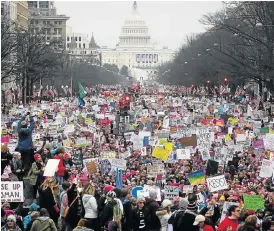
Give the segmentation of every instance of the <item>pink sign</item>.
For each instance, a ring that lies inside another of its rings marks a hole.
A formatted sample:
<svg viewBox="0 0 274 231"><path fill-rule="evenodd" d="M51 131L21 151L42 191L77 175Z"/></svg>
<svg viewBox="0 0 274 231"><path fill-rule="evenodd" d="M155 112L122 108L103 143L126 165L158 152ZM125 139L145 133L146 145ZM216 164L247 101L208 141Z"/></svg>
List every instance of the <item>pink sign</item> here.
<svg viewBox="0 0 274 231"><path fill-rule="evenodd" d="M253 148L257 148L260 149L264 148L264 141L262 140L254 140L252 143Z"/></svg>
<svg viewBox="0 0 274 231"><path fill-rule="evenodd" d="M8 136L1 136L1 143L9 143L10 139L10 137Z"/></svg>

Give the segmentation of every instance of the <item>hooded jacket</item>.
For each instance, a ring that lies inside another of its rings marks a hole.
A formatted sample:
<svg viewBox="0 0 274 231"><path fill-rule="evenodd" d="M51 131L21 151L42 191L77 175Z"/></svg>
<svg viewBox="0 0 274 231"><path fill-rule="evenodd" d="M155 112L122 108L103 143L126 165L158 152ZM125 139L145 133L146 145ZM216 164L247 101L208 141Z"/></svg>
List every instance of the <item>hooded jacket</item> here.
<svg viewBox="0 0 274 231"><path fill-rule="evenodd" d="M32 133L34 126L34 122L33 117L30 117L30 126L27 128L22 128L21 122L25 120L25 117L22 117L19 121L17 126L18 138L18 147L19 151L24 151L33 149Z"/></svg>
<svg viewBox="0 0 274 231"><path fill-rule="evenodd" d="M57 229L53 220L48 217L41 216L43 217L38 217L37 220L34 221L31 228L31 231L57 231Z"/></svg>

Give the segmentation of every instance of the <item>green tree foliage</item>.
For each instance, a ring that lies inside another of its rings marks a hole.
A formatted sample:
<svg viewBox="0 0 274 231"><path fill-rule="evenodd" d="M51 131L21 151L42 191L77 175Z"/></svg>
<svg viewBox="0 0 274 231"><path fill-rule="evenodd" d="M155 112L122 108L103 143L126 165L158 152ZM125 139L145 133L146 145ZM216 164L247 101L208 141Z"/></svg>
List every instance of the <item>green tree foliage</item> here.
<svg viewBox="0 0 274 231"><path fill-rule="evenodd" d="M111 71L117 74L119 73L119 69L117 65L113 64L109 64L105 63L104 65L103 63L103 67L110 71Z"/></svg>
<svg viewBox="0 0 274 231"><path fill-rule="evenodd" d="M129 76L129 71L127 66L125 65L124 64L120 70L120 74L125 76Z"/></svg>

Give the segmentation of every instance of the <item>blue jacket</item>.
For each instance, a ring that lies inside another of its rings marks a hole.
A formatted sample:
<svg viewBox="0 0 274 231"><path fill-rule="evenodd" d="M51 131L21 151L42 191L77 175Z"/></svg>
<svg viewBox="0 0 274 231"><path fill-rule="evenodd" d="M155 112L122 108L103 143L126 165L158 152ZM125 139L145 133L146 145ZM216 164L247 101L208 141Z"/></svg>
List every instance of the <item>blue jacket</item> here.
<svg viewBox="0 0 274 231"><path fill-rule="evenodd" d="M18 137L19 135L18 146L19 151L28 150L34 149L33 148L32 133L34 126L34 122L33 117L30 117L30 126L27 128L22 128L21 123L21 122L25 120L25 116L23 116L18 123L17 127Z"/></svg>

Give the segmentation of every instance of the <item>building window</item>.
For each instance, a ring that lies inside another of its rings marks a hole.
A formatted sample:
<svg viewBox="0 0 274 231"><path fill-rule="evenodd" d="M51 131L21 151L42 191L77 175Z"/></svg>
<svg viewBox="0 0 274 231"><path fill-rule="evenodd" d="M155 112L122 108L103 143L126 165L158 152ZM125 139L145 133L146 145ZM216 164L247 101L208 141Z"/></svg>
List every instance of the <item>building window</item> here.
<svg viewBox="0 0 274 231"><path fill-rule="evenodd" d="M79 43L79 48L81 48L81 43Z"/></svg>
<svg viewBox="0 0 274 231"><path fill-rule="evenodd" d="M57 21L54 21L54 24L57 25Z"/></svg>
<svg viewBox="0 0 274 231"><path fill-rule="evenodd" d="M69 37L67 37L67 41L69 41Z"/></svg>
<svg viewBox="0 0 274 231"><path fill-rule="evenodd" d="M43 21L43 25L46 25L46 21Z"/></svg>
<svg viewBox="0 0 274 231"><path fill-rule="evenodd" d="M81 37L79 37L79 41L81 42Z"/></svg>
<svg viewBox="0 0 274 231"><path fill-rule="evenodd" d="M59 25L63 24L62 23L62 21L59 21Z"/></svg>
<svg viewBox="0 0 274 231"><path fill-rule="evenodd" d="M67 48L71 47L70 46L69 42L68 44L67 42Z"/></svg>
<svg viewBox="0 0 274 231"><path fill-rule="evenodd" d="M47 25L50 25L50 21L47 21Z"/></svg>
<svg viewBox="0 0 274 231"><path fill-rule="evenodd" d="M83 43L83 48L85 48L85 43Z"/></svg>
<svg viewBox="0 0 274 231"><path fill-rule="evenodd" d="M84 54L86 54L86 50L85 49Z"/></svg>
<svg viewBox="0 0 274 231"><path fill-rule="evenodd" d="M50 39L49 35L48 37L47 35L47 41L51 40Z"/></svg>
<svg viewBox="0 0 274 231"><path fill-rule="evenodd" d="M75 41L77 41L77 37L75 37Z"/></svg>

